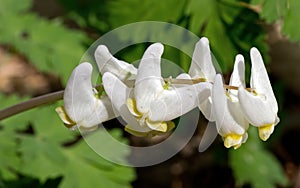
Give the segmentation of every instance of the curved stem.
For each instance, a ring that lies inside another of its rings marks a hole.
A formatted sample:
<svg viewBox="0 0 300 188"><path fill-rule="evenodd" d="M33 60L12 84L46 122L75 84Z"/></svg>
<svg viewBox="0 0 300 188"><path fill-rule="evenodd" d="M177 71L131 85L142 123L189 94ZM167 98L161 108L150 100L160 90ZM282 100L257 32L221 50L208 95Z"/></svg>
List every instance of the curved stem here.
<svg viewBox="0 0 300 188"><path fill-rule="evenodd" d="M63 96L64 90L60 90L62 91L59 91L47 94L33 98L23 102L17 104L9 107L2 110L0 110L0 121L6 118L17 114L28 110L39 106L57 101L63 98Z"/></svg>
<svg viewBox="0 0 300 188"><path fill-rule="evenodd" d="M56 102L57 101L63 99L64 90L63 90L55 92L36 97L28 100L9 107L2 110L0 110L0 121L6 118L17 114L31 109L40 106L50 103ZM164 81L168 82L172 84L188 84L190 85L199 83L204 82L206 82L206 80L202 78L190 79L182 79L164 78ZM133 87L134 83L134 80L128 80L124 82L129 86ZM234 86L224 85L224 88L229 89L238 90L238 87ZM246 88L249 92L253 92L255 91L251 88ZM101 85L94 86L97 88L102 87L102 83Z"/></svg>

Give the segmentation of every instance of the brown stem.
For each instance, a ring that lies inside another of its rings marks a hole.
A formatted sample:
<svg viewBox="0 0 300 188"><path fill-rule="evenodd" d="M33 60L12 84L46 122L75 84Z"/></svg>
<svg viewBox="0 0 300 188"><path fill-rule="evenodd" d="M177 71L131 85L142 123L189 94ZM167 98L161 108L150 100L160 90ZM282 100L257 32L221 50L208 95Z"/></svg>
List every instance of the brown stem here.
<svg viewBox="0 0 300 188"><path fill-rule="evenodd" d="M238 90L239 87L236 86L224 85L224 88L227 89ZM249 92L255 92L255 90L251 88L247 88L245 89Z"/></svg>
<svg viewBox="0 0 300 188"><path fill-rule="evenodd" d="M60 91L59 91L47 94L33 98L23 102L17 104L9 107L2 110L0 110L0 121L6 118L17 114L28 110L39 106L57 101L62 99L63 97L64 90Z"/></svg>

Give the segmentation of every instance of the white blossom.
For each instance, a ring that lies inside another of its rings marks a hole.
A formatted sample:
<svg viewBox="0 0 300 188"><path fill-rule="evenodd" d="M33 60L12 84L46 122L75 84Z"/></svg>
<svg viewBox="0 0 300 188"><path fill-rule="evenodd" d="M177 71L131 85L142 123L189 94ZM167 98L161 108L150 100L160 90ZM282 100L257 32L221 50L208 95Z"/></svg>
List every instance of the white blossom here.
<svg viewBox="0 0 300 188"><path fill-rule="evenodd" d="M161 70L160 66L161 60L161 56L163 52L163 45L159 43L155 43L148 47L143 56L139 65L137 76L136 75L135 87L131 90L115 76L109 73L104 74L103 79L104 87L113 104L120 113L120 114L128 124L126 127L129 131L137 133L142 132L161 133L166 132L175 126L171 121L171 120L184 114L196 107L203 100L209 96L210 91L207 83L201 83L193 85L189 85L176 87L173 84L165 83L161 75ZM117 96L118 100L115 100L116 94L121 96ZM129 110L124 109L125 103L128 109ZM136 121L132 122L132 117L134 117ZM182 77L186 77L186 75L182 75Z"/></svg>
<svg viewBox="0 0 300 188"><path fill-rule="evenodd" d="M193 53L191 65L189 71L189 73L193 79L200 78L204 78L212 87L216 73L216 71L212 62L211 51L210 52L209 42L207 38L203 37L195 44L195 49ZM203 100L198 106L201 112L202 112L206 119L210 121L215 121L215 119L212 107L212 101L211 96L208 96L207 99Z"/></svg>
<svg viewBox="0 0 300 188"><path fill-rule="evenodd" d="M230 89L227 92L224 88L222 77L220 74L217 74L214 81L213 89L212 93L213 107L216 120L217 129L219 133L224 139L224 146L228 148L232 147L237 148L243 143L247 140L248 134L247 136L247 131L249 124L247 120L245 119L240 106L239 101L237 97L237 90ZM242 55L237 55L235 62L234 69L231 76L229 86L245 86L244 76L245 72L244 59Z"/></svg>
<svg viewBox="0 0 300 188"><path fill-rule="evenodd" d="M64 106L60 107L56 109L60 117L67 127L72 129L79 128L85 130L92 130L97 128L98 124L116 117L116 114L113 112L112 105L109 98L106 96L102 95L93 87L91 82L92 70L92 65L88 63L82 63L77 66L73 71L68 81L64 94Z"/></svg>
<svg viewBox="0 0 300 188"><path fill-rule="evenodd" d="M259 135L262 140L266 141L274 131L274 126L278 124L279 120L278 115L277 117L278 107L277 102L273 92L271 84L261 55L255 47L250 50L251 64L252 62L250 86L255 92L249 92L242 86L239 87L239 91L238 96L243 111L245 116L250 123L254 126L258 127Z"/></svg>
<svg viewBox="0 0 300 188"><path fill-rule="evenodd" d="M118 60L117 58L113 57L105 45L99 45L96 50L94 55L97 63L98 68L103 76L105 72L109 72L112 73L122 80L130 80L135 78L137 73L137 69L131 64L128 63L124 61Z"/></svg>

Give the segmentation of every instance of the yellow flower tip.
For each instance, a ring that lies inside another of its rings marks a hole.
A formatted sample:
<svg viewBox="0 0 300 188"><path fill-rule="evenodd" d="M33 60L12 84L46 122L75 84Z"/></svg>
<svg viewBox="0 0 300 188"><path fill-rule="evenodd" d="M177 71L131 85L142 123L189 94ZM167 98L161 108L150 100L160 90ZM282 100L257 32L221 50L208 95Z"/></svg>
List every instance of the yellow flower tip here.
<svg viewBox="0 0 300 188"><path fill-rule="evenodd" d="M79 125L78 127L81 131L88 132L94 131L98 129L98 125L93 126L91 127L87 127L81 126ZM69 129L74 130L76 129L76 127L72 127Z"/></svg>
<svg viewBox="0 0 300 188"><path fill-rule="evenodd" d="M243 135L234 134L230 134L225 136L224 137L224 146L227 148L234 147L234 149L236 149L240 147L241 145Z"/></svg>
<svg viewBox="0 0 300 188"><path fill-rule="evenodd" d="M142 115L138 110L137 108L135 99L132 98L128 98L126 102L128 108L131 113L132 114L137 117L141 117Z"/></svg>
<svg viewBox="0 0 300 188"><path fill-rule="evenodd" d="M232 147L235 149L235 150L239 148L240 148L241 144L237 145Z"/></svg>
<svg viewBox="0 0 300 188"><path fill-rule="evenodd" d="M164 132L167 132L168 128L168 126L167 122L152 122L148 120L149 121L146 121L147 126L151 129L157 131L162 132L166 133Z"/></svg>
<svg viewBox="0 0 300 188"><path fill-rule="evenodd" d="M125 131L135 136L140 137L145 137L149 136L149 133L151 132L140 132L129 128L129 125L126 125L125 127Z"/></svg>
<svg viewBox="0 0 300 188"><path fill-rule="evenodd" d="M165 132L168 132L175 128L175 123L173 121L169 121L165 123L167 123L167 131Z"/></svg>
<svg viewBox="0 0 300 188"><path fill-rule="evenodd" d="M65 110L64 106L59 106L61 107L57 107L55 110L59 116L60 118L63 122L66 127L72 129L75 125L76 127L76 122L73 121L67 114Z"/></svg>
<svg viewBox="0 0 300 188"><path fill-rule="evenodd" d="M267 124L265 125L264 125L258 128L259 134L260 139L264 141L266 141L270 136L273 132L274 130L274 124Z"/></svg>
<svg viewBox="0 0 300 188"><path fill-rule="evenodd" d="M167 126L167 130L165 131L152 130L147 132L141 132L131 129L127 124L125 127L125 131L135 136L140 137L153 137L157 135L161 135L167 132L168 132L174 128L175 126L174 122L170 121L166 122L165 122Z"/></svg>

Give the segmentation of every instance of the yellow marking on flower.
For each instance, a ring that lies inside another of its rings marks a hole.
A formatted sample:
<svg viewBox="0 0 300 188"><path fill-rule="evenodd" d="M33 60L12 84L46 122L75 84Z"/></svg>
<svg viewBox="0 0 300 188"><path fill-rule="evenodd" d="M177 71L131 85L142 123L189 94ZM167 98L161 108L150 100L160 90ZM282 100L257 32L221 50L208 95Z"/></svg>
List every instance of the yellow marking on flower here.
<svg viewBox="0 0 300 188"><path fill-rule="evenodd" d="M172 82L168 81L163 85L163 89L165 90L168 90L171 83Z"/></svg>
<svg viewBox="0 0 300 188"><path fill-rule="evenodd" d="M150 128L152 130L148 132L139 132L135 130L130 129L128 125L127 127L126 125L125 130L128 132L136 136L152 136L157 135L163 133L165 133L169 131L175 127L175 124L171 121L152 121L148 118L147 114L144 114L138 111L136 103L136 100L132 98L128 98L126 102L128 108L131 114L135 116L141 127L146 126Z"/></svg>
<svg viewBox="0 0 300 188"><path fill-rule="evenodd" d="M76 125L76 121L75 123L67 114L65 110L64 106L59 106L61 107L57 107L55 110L59 116L61 120L62 120L64 124L67 128L71 128Z"/></svg>
<svg viewBox="0 0 300 188"><path fill-rule="evenodd" d="M134 116L138 117L142 117L142 115L138 110L136 106L136 100L132 98L128 98L126 102L127 106L129 110Z"/></svg>
<svg viewBox="0 0 300 188"><path fill-rule="evenodd" d="M162 132L166 132L167 130L167 122L153 122L148 119L146 119L146 125L150 128L157 131Z"/></svg>
<svg viewBox="0 0 300 188"><path fill-rule="evenodd" d="M225 93L227 98L232 102L233 102L233 100L230 94L226 91Z"/></svg>
<svg viewBox="0 0 300 188"><path fill-rule="evenodd" d="M260 139L264 141L266 141L270 136L273 132L274 130L274 126L276 125L272 124L268 124L264 125L260 127L258 127L259 135Z"/></svg>
<svg viewBox="0 0 300 188"><path fill-rule="evenodd" d="M234 147L234 149L238 149L241 145L242 140L243 136L244 135L233 134L229 134L223 137L224 139L224 146L227 148Z"/></svg>
<svg viewBox="0 0 300 188"><path fill-rule="evenodd" d="M165 132L155 131L157 130L152 130L148 132L141 132L131 129L127 124L125 127L125 131L126 131L131 134L135 136L142 137L153 137L153 136L165 134ZM170 121L166 122L167 124L167 128L166 132L168 132L172 130L175 126L174 122Z"/></svg>

